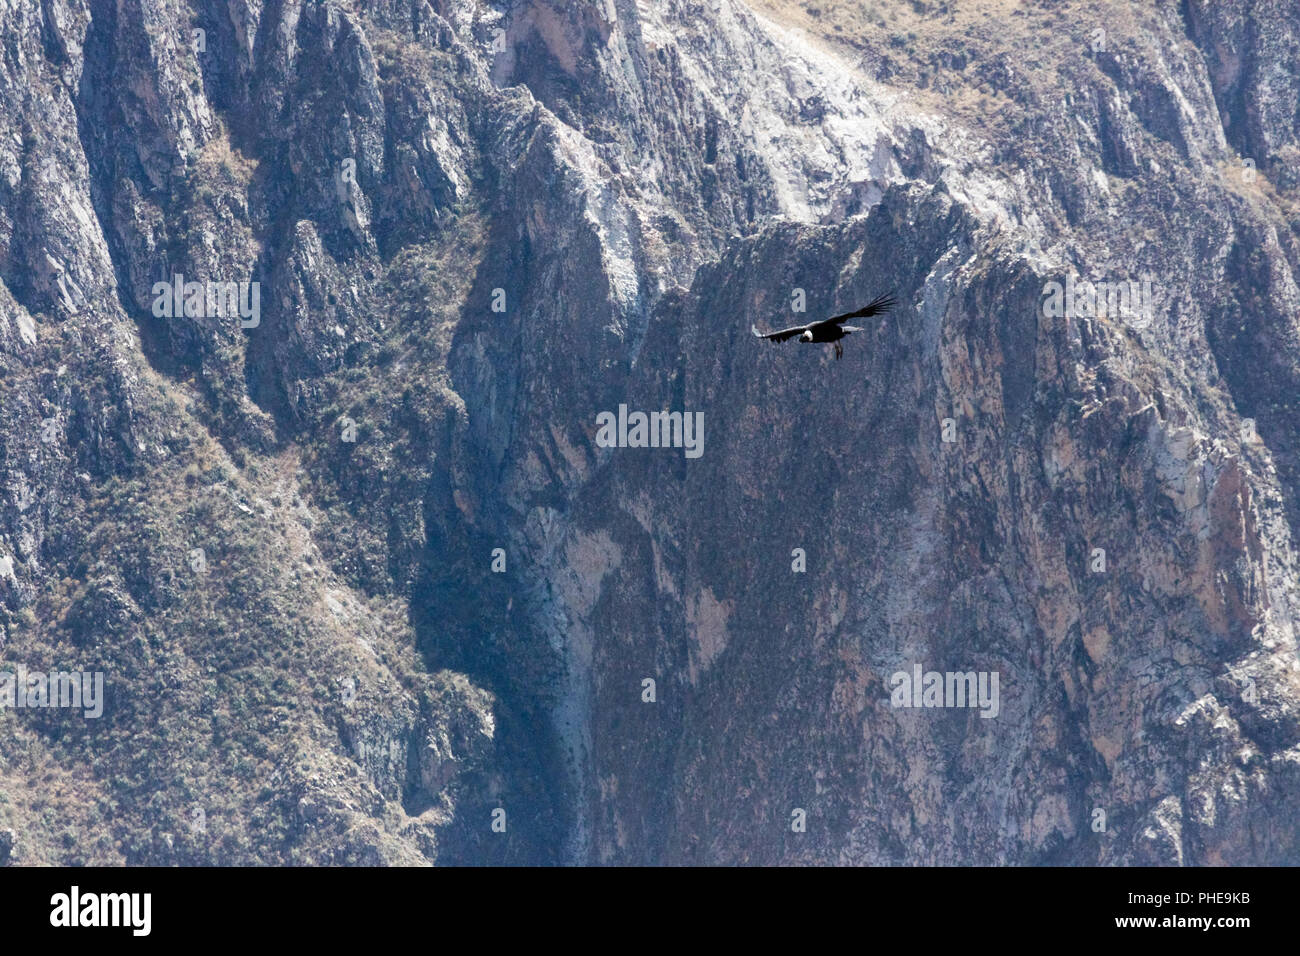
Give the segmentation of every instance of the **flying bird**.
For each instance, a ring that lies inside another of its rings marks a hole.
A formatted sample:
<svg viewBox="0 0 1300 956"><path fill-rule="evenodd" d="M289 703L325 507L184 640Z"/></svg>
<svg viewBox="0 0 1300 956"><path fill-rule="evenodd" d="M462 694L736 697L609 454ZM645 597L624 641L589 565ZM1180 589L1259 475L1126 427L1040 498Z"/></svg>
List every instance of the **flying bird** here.
<svg viewBox="0 0 1300 956"><path fill-rule="evenodd" d="M865 331L860 327L844 325L847 320L868 317L887 312L897 303L892 294L886 294L877 298L861 309L808 324L766 333L760 332L755 325L751 327L754 335L775 342L783 342L797 336L800 342L824 343L835 342L835 358L840 359L843 353L843 347L839 340L852 333Z"/></svg>

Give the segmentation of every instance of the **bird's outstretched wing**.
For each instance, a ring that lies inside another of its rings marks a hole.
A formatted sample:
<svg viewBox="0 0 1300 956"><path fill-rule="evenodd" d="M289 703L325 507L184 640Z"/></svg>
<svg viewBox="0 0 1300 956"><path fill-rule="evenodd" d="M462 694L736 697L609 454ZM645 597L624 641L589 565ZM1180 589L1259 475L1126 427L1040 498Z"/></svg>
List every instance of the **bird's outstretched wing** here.
<svg viewBox="0 0 1300 956"><path fill-rule="evenodd" d="M782 342L801 334L810 327L806 325L802 325L768 333L761 333L755 326L751 326L751 330L755 336L777 342Z"/></svg>
<svg viewBox="0 0 1300 956"><path fill-rule="evenodd" d="M876 298L863 308L858 310L829 318L824 322L839 324L849 319L868 317L888 312L897 302L891 292Z"/></svg>

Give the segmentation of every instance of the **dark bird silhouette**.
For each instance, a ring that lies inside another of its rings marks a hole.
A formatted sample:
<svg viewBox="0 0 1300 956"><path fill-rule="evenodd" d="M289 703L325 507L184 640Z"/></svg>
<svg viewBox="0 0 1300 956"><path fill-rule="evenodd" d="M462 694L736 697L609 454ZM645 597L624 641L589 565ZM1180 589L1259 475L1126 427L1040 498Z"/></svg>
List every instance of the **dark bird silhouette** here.
<svg viewBox="0 0 1300 956"><path fill-rule="evenodd" d="M753 335L775 342L783 342L796 337L802 342L822 343L834 342L836 360L842 357L843 347L839 340L852 333L865 331L861 328L842 324L850 319L868 317L887 312L897 303L892 294L886 294L877 298L861 309L808 324L766 333L759 332L756 326L752 326Z"/></svg>

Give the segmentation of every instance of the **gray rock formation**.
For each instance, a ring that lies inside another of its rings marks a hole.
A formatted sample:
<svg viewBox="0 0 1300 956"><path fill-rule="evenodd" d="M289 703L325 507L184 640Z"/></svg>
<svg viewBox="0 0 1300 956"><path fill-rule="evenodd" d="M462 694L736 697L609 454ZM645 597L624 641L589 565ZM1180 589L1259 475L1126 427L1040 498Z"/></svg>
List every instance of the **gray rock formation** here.
<svg viewBox="0 0 1300 956"><path fill-rule="evenodd" d="M615 0L211 2L11 0L0 15L0 672L103 674L103 716L68 707L0 707L0 824L27 863L1220 864L1300 863L1300 690L1292 529L1300 519L1300 204L1300 11L1279 1L1103 2L1085 14L986 3ZM819 346L763 344L748 331L850 308L892 289L900 308L847 340L843 362ZM597 416L620 409L703 413L703 454L598 443ZM895 706L894 675L916 669L997 676L997 710ZM215 285L171 301L175 281Z"/></svg>

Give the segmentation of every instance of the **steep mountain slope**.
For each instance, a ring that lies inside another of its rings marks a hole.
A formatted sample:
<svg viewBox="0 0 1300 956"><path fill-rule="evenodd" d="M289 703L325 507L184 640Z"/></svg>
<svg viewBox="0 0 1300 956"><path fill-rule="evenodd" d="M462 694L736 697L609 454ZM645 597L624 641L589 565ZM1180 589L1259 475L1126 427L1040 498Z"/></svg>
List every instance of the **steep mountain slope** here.
<svg viewBox="0 0 1300 956"><path fill-rule="evenodd" d="M1300 353L1295 155L1300 116L1300 13L1279 2L1133 4L681 2L137 2L13 0L0 14L0 669L103 671L105 712L0 709L0 845L9 863L1293 863L1300 859L1300 672L1295 635ZM855 305L892 289L901 307L848 340L843 362L818 346L768 346L748 332ZM914 668L998 675L998 711L892 707L891 675ZM597 416L620 409L703 414L703 454L600 443ZM257 310L158 308L155 283L257 281ZM1153 300L1131 313L1052 305L1054 283L1148 281Z"/></svg>

